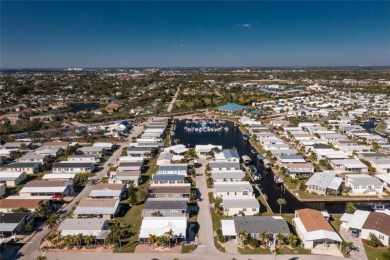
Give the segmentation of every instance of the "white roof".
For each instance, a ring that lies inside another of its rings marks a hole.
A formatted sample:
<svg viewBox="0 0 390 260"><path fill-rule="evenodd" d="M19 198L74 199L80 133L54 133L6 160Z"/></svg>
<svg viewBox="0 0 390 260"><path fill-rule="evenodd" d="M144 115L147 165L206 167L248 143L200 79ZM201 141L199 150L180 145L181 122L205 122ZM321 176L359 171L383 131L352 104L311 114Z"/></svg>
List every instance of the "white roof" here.
<svg viewBox="0 0 390 260"><path fill-rule="evenodd" d="M158 236L164 235L164 233L172 229L175 237L186 237L187 221L187 217L145 217L142 222L139 237L142 238L148 238L150 234Z"/></svg>
<svg viewBox="0 0 390 260"><path fill-rule="evenodd" d="M235 227L234 220L221 220L222 228L222 232L223 236L235 236L237 235L235 231Z"/></svg>
<svg viewBox="0 0 390 260"><path fill-rule="evenodd" d="M350 222L352 220L353 216L353 214L348 213L344 213L340 219L341 222Z"/></svg>
<svg viewBox="0 0 390 260"><path fill-rule="evenodd" d="M106 142L97 142L99 143L95 143L91 146L96 147L101 147L110 149L113 145L112 143Z"/></svg>
<svg viewBox="0 0 390 260"><path fill-rule="evenodd" d="M19 178L20 175L25 174L25 172L18 172L4 171L0 171L0 181L3 181L14 180L18 178Z"/></svg>
<svg viewBox="0 0 390 260"><path fill-rule="evenodd" d="M92 190L89 195L91 197L119 197L122 192L122 190L116 189L118 190L114 190L106 188L105 189L97 190Z"/></svg>
<svg viewBox="0 0 390 260"><path fill-rule="evenodd" d="M356 210L353 215L352 219L347 223L347 226L348 228L357 229L361 230L368 217L370 213L369 211Z"/></svg>
<svg viewBox="0 0 390 260"><path fill-rule="evenodd" d="M247 196L231 196L227 197L224 197L223 200L223 207L226 208L260 208L260 206L259 202L255 197Z"/></svg>
<svg viewBox="0 0 390 260"><path fill-rule="evenodd" d="M76 219L72 218L67 218L62 222L58 228L59 231L61 231L61 235L64 236L74 235L81 234L85 236L91 235L101 239L107 237L108 233L109 233L108 229L107 220L95 218Z"/></svg>
<svg viewBox="0 0 390 260"><path fill-rule="evenodd" d="M9 196L5 198L8 199L19 199L17 200L24 199L28 200L35 199L46 200L50 200L54 197L50 196Z"/></svg>
<svg viewBox="0 0 390 260"><path fill-rule="evenodd" d="M67 186L60 186L56 187L23 187L20 191L19 193L56 193L62 193L66 190Z"/></svg>
<svg viewBox="0 0 390 260"><path fill-rule="evenodd" d="M379 174L375 175L376 177L384 182L387 182L385 183L390 184L390 173L386 174Z"/></svg>
<svg viewBox="0 0 390 260"><path fill-rule="evenodd" d="M49 174L45 174L42 179L58 179L68 180L75 179L73 178L77 175L74 173L47 173Z"/></svg>

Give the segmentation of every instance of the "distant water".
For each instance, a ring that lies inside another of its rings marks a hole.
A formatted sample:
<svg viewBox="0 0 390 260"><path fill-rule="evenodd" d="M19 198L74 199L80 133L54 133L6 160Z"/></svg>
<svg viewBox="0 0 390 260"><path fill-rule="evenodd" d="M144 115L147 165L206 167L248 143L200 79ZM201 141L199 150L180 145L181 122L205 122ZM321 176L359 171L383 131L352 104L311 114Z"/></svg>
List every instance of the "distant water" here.
<svg viewBox="0 0 390 260"><path fill-rule="evenodd" d="M71 108L71 112L76 113L82 111L92 110L100 108L102 106L98 103L75 103L77 104L73 104Z"/></svg>

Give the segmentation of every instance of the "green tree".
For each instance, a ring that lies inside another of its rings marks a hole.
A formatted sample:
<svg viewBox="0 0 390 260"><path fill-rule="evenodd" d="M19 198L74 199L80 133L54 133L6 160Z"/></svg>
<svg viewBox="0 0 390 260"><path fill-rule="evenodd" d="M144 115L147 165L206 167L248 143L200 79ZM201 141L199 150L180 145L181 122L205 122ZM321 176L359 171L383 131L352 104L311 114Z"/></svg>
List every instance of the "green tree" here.
<svg viewBox="0 0 390 260"><path fill-rule="evenodd" d="M174 232L171 228L170 230L164 233L164 236L169 243L169 248L171 245L171 240L174 239Z"/></svg>
<svg viewBox="0 0 390 260"><path fill-rule="evenodd" d="M45 221L45 225L50 228L50 229L55 227L60 221L59 216L56 214L51 214L49 218Z"/></svg>
<svg viewBox="0 0 390 260"><path fill-rule="evenodd" d="M368 242L368 243L371 247L375 247L375 248L382 244L381 242L375 234L370 234L370 238Z"/></svg>
<svg viewBox="0 0 390 260"><path fill-rule="evenodd" d="M135 188L131 187L129 189L129 201L131 205L134 205L138 203L138 198L137 194L135 190Z"/></svg>
<svg viewBox="0 0 390 260"><path fill-rule="evenodd" d="M240 239L245 246L248 240L248 235L246 231L244 230L243 230L239 232L238 235L240 238Z"/></svg>
<svg viewBox="0 0 390 260"><path fill-rule="evenodd" d="M12 209L12 212L15 213L24 213L29 212L31 211L26 208L18 208L16 209Z"/></svg>
<svg viewBox="0 0 390 260"><path fill-rule="evenodd" d="M154 245L157 241L157 236L153 234L149 234L148 241L150 246L151 244L154 249Z"/></svg>
<svg viewBox="0 0 390 260"><path fill-rule="evenodd" d="M282 214L282 206L286 204L286 200L282 198L279 198L277 201L278 205L279 203L280 209L280 214Z"/></svg>
<svg viewBox="0 0 390 260"><path fill-rule="evenodd" d="M352 202L347 202L345 206L345 212L351 214L353 214L356 210L357 209Z"/></svg>
<svg viewBox="0 0 390 260"><path fill-rule="evenodd" d="M26 232L31 232L33 230L33 226L31 225L25 225L25 227L24 228Z"/></svg>

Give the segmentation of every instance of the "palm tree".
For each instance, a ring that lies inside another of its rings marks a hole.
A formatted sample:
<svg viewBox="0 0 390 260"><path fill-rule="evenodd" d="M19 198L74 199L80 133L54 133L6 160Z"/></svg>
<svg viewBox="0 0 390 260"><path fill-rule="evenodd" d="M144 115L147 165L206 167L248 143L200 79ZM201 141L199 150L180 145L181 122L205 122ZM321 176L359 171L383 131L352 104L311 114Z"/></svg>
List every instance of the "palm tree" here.
<svg viewBox="0 0 390 260"><path fill-rule="evenodd" d="M59 222L60 220L58 215L57 214L53 214L46 220L45 225L47 226L51 229L55 227Z"/></svg>
<svg viewBox="0 0 390 260"><path fill-rule="evenodd" d="M283 234L279 233L278 233L276 237L277 237L278 241L279 246L280 245L284 243L283 242L285 238Z"/></svg>
<svg viewBox="0 0 390 260"><path fill-rule="evenodd" d="M286 204L286 200L282 198L279 198L277 201L278 205L279 203L280 209L280 214L282 214L282 206Z"/></svg>
<svg viewBox="0 0 390 260"><path fill-rule="evenodd" d="M142 202L146 201L147 197L148 197L149 193L148 189L145 187L143 187L139 189L139 197L141 198Z"/></svg>
<svg viewBox="0 0 390 260"><path fill-rule="evenodd" d="M76 243L80 246L81 246L82 241L84 237L81 233L80 233L76 235L74 239Z"/></svg>
<svg viewBox="0 0 390 260"><path fill-rule="evenodd" d="M349 242L343 241L342 244L346 249L346 254L348 255L351 249L352 247L353 249L354 244L353 246L353 242Z"/></svg>
<svg viewBox="0 0 390 260"><path fill-rule="evenodd" d="M165 242L165 240L164 236L159 236L158 238L157 236L156 242L158 246L162 246Z"/></svg>
<svg viewBox="0 0 390 260"><path fill-rule="evenodd" d="M261 237L264 244L266 244L269 242L267 241L269 238L269 234L265 231L261 233Z"/></svg>
<svg viewBox="0 0 390 260"><path fill-rule="evenodd" d="M154 250L154 244L155 244L157 240L157 236L153 234L149 234L148 241L150 246L150 244L151 244Z"/></svg>
<svg viewBox="0 0 390 260"><path fill-rule="evenodd" d="M31 225L26 225L24 228L26 232L31 232L33 228L33 226Z"/></svg>
<svg viewBox="0 0 390 260"><path fill-rule="evenodd" d="M95 238L91 235L87 236L86 236L84 240L87 246L87 247L91 245L94 239Z"/></svg>
<svg viewBox="0 0 390 260"><path fill-rule="evenodd" d="M171 247L171 241L174 237L174 233L172 229L170 229L170 230L164 233L165 238L167 239L169 243L169 247Z"/></svg>
<svg viewBox="0 0 390 260"><path fill-rule="evenodd" d="M288 242L290 246L295 247L297 245L298 241L298 240L297 236L292 233L290 233L287 239L288 239Z"/></svg>
<svg viewBox="0 0 390 260"><path fill-rule="evenodd" d="M47 257L45 256L39 256L38 255L37 260L47 260Z"/></svg>
<svg viewBox="0 0 390 260"><path fill-rule="evenodd" d="M239 232L238 235L240 238L244 246L245 243L248 239L248 235L246 231L244 230L243 230Z"/></svg>

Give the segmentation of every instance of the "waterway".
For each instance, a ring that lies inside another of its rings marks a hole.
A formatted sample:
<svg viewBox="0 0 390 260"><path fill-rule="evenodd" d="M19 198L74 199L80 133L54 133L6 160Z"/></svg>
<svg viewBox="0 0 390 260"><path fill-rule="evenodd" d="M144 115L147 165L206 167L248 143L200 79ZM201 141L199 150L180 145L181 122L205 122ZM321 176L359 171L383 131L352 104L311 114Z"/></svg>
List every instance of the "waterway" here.
<svg viewBox="0 0 390 260"><path fill-rule="evenodd" d="M78 113L76 112L91 110L100 108L101 105L98 103L74 103L71 107L71 112L74 113Z"/></svg>
<svg viewBox="0 0 390 260"><path fill-rule="evenodd" d="M230 149L235 147L240 156L246 155L250 157L257 170L262 177L261 181L257 183L264 194L266 194L268 198L268 203L274 213L279 213L280 208L277 202L278 198L284 198L287 202L283 207L282 212L288 213L292 213L297 209L308 207L311 207L319 209L325 209L331 213L343 213L345 208L345 202L324 202L306 203L304 204L299 201L288 191L281 185L276 184L274 180L274 174L265 174L264 166L262 161L257 160L256 155L251 153L252 146L251 146L250 142L243 139L242 134L239 128L234 126L234 123L227 121L225 126L226 126L230 129L224 133L210 132L204 132L200 133L194 132L188 132L184 131L185 123L184 119L176 122L175 137L173 138L178 138L180 142L188 147L195 147L196 144L203 145L209 144L220 145L225 149ZM364 201L355 203L355 205L362 209L370 209L372 206L367 206L367 202L365 199Z"/></svg>

